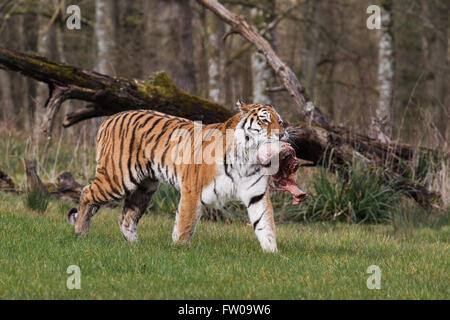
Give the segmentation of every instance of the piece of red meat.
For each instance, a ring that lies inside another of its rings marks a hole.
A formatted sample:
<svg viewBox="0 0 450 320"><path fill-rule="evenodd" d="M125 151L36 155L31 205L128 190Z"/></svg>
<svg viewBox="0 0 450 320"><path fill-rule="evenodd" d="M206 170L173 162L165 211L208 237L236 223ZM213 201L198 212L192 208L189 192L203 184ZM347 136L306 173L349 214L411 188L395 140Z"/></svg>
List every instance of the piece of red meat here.
<svg viewBox="0 0 450 320"><path fill-rule="evenodd" d="M274 157L279 157L279 166L277 172L272 175L272 181L275 183L270 185L272 189L280 191L286 191L290 192L293 198L292 205L298 205L310 196L300 189L296 183L295 178L296 172L300 166L300 160L295 155L295 151L289 143L282 142L266 145L258 151L258 159L263 166L269 166L273 161Z"/></svg>

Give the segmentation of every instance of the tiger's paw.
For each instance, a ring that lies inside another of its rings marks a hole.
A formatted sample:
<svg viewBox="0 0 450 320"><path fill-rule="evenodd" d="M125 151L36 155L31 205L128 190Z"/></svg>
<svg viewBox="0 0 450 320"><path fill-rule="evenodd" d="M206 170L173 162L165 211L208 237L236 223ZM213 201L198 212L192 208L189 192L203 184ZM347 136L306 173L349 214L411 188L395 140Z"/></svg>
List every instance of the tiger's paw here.
<svg viewBox="0 0 450 320"><path fill-rule="evenodd" d="M261 247L264 252L271 252L273 253L277 252L277 246L276 242L275 237L271 236L262 236L264 237L259 237L258 236Z"/></svg>
<svg viewBox="0 0 450 320"><path fill-rule="evenodd" d="M122 225L121 224L120 229L125 240L129 242L135 242L139 239L138 238L137 232L135 228L127 228Z"/></svg>

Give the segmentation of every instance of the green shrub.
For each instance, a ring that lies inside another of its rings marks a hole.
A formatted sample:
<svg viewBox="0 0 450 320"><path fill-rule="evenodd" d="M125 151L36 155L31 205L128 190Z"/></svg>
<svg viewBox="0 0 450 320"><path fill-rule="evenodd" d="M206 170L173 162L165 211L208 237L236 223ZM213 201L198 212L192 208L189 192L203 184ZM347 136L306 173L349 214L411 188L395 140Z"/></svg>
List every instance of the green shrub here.
<svg viewBox="0 0 450 320"><path fill-rule="evenodd" d="M175 215L176 211L177 211L178 205L180 199L180 195L178 191L169 185L164 183L163 182L155 193L152 199L149 210L153 213L160 213L164 214Z"/></svg>
<svg viewBox="0 0 450 320"><path fill-rule="evenodd" d="M50 194L46 192L42 191L38 189L31 189L25 193L24 201L24 205L28 208L38 212L43 213L46 211L50 201Z"/></svg>
<svg viewBox="0 0 450 320"><path fill-rule="evenodd" d="M391 219L401 194L401 193L395 190L393 184L386 184L382 179L382 170L370 169L362 163L358 162L335 171L333 175L329 169L322 169L313 182L313 191L310 199L304 205L304 215L307 220L333 220L359 223L360 222L383 222Z"/></svg>

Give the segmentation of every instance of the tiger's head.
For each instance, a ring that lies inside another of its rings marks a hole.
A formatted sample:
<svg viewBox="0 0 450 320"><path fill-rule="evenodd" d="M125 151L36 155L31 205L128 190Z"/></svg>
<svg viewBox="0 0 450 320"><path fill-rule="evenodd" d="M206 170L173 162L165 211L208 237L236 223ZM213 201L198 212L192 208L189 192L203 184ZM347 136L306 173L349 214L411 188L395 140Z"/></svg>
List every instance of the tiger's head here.
<svg viewBox="0 0 450 320"><path fill-rule="evenodd" d="M247 149L252 149L257 148L264 144L287 140L288 134L284 127L283 120L272 106L259 104L245 104L239 101L236 104L240 111L240 120L236 128L236 139L245 143Z"/></svg>

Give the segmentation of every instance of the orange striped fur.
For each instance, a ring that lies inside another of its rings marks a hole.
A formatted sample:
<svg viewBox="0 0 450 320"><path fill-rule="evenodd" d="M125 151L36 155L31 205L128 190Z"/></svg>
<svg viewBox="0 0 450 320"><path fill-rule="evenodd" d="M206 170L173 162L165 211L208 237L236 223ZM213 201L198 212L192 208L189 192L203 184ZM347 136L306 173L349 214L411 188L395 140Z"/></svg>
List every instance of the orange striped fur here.
<svg viewBox="0 0 450 320"><path fill-rule="evenodd" d="M83 189L78 210L71 210L67 219L75 226L75 234L88 234L91 217L96 213L100 206L112 200L124 199L124 207L119 219L119 226L126 240L133 241L137 239L137 226L160 182L168 183L180 191L181 198L176 217L173 238L174 242L186 242L192 237L204 206L222 204L229 199L236 198L241 200L248 206L250 219L263 249L271 251L276 251L273 211L268 194L267 179L262 166L258 164L249 164L245 161L254 158L256 149L261 143L284 136L284 131L280 117L272 107L258 104L246 105L238 102L241 111L223 123L207 125L196 124L189 120L149 110L129 111L117 114L106 120L99 129L96 140L96 174L92 183ZM200 156L200 162L196 157L199 153L212 155L216 159L207 163ZM229 141L213 134L218 132L224 137L229 136ZM246 142L253 147L242 147ZM195 133L199 135L199 139L192 138ZM239 189L247 184L246 190ZM235 129L242 129L240 133Z"/></svg>

